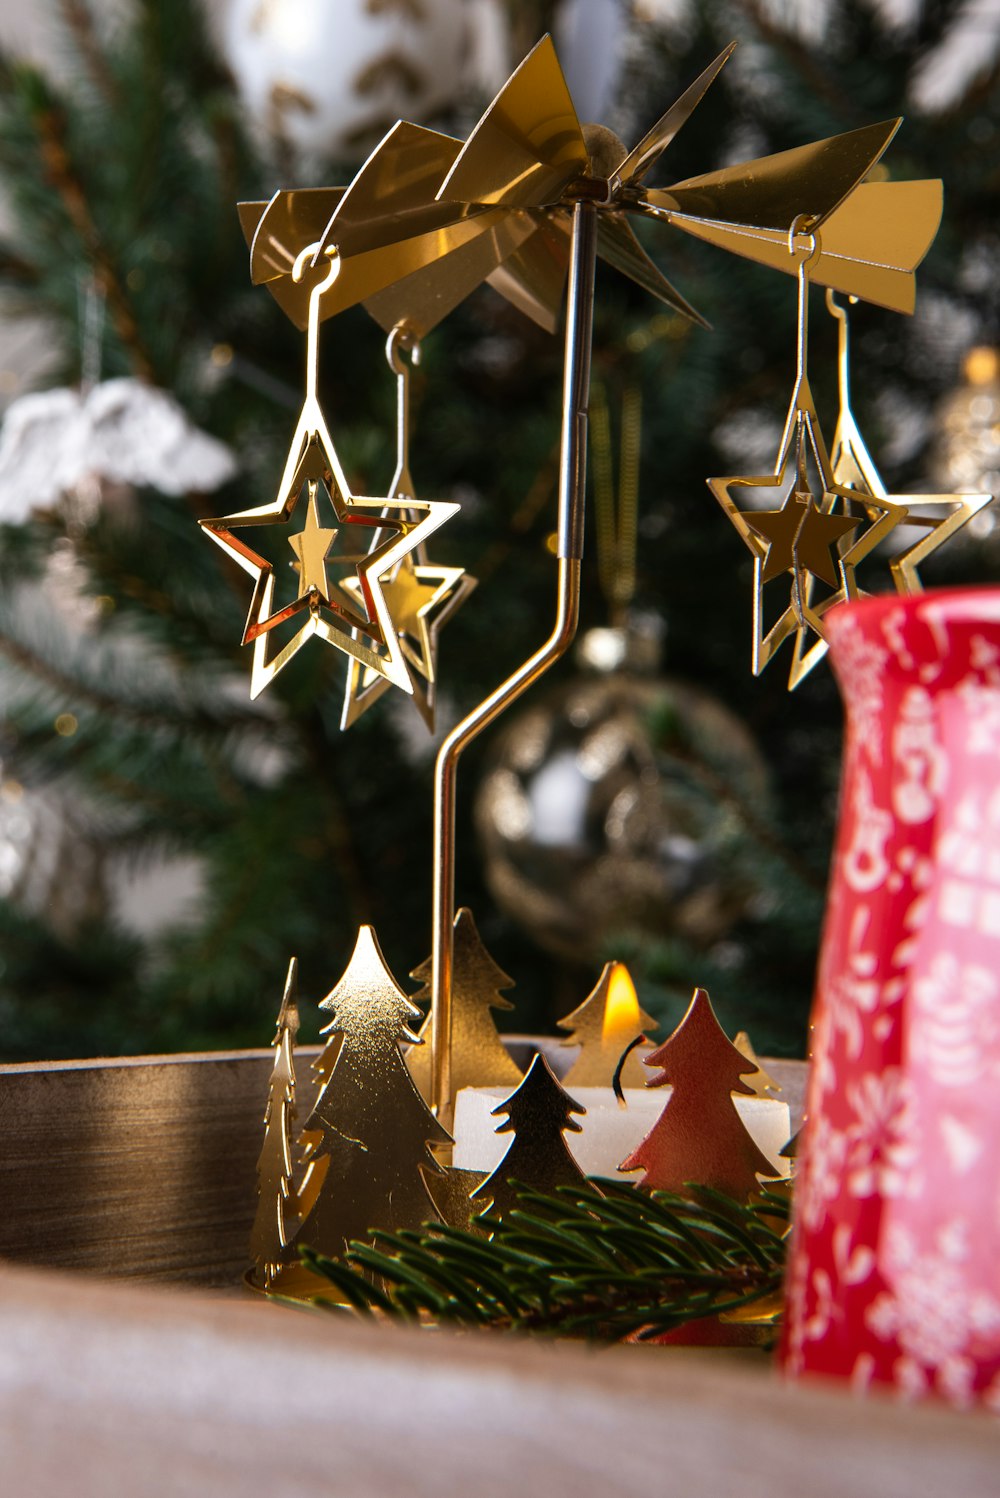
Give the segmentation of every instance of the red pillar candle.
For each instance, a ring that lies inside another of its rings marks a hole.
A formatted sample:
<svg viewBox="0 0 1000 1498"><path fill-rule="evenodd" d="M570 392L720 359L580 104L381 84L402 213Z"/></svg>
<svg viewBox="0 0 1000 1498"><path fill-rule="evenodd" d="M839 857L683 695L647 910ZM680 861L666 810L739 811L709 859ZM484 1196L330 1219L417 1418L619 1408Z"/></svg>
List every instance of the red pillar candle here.
<svg viewBox="0 0 1000 1498"><path fill-rule="evenodd" d="M934 1394L960 1407L980 1403L1000 1412L1000 590L972 589L860 600L835 609L829 619L830 654L848 712L840 816L813 1013L812 1065L799 1170L782 1355L786 1372L842 1375L860 1387L888 1383L908 1398Z"/></svg>

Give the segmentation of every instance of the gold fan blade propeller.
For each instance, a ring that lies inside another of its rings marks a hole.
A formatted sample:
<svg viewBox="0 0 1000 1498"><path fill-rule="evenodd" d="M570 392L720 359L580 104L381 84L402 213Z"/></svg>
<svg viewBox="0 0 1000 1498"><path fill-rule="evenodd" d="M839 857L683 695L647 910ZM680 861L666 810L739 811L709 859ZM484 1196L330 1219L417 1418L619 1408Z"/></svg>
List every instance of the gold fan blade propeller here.
<svg viewBox="0 0 1000 1498"><path fill-rule="evenodd" d="M303 247L317 239L345 190L339 187L290 190L278 190L267 203L243 203L238 206L240 222L251 251L251 282L255 285L268 283L283 277L291 278L294 266ZM328 261L324 261L319 278L328 273Z"/></svg>
<svg viewBox="0 0 1000 1498"><path fill-rule="evenodd" d="M550 36L545 35L523 61L487 109L439 187L437 197L443 201L496 205L508 208L540 207L559 202L568 183L588 173L590 160L584 135Z"/></svg>
<svg viewBox="0 0 1000 1498"><path fill-rule="evenodd" d="M796 217L808 216L810 230L816 230L880 159L902 121L895 119L731 166L660 189L646 190L645 201L651 208L681 215L690 220L711 220L751 228L787 231Z"/></svg>
<svg viewBox="0 0 1000 1498"><path fill-rule="evenodd" d="M686 123L734 50L735 42L719 54L630 152L606 127L580 124L550 37L544 37L511 75L465 142L401 121L388 132L348 188L277 194L257 222L252 245L253 279L266 282L292 320L304 327L315 270L295 284L288 273L302 245L319 240L322 254L336 245L342 272L321 303L323 319L360 301L384 328L403 326L420 338L484 280L548 330L557 324L568 262L568 212L580 197L595 203L600 219L600 257L681 315L703 324L703 320L648 256L627 218L630 213L656 218L742 256L790 273L796 268L787 244L790 226L798 220L813 233L823 225L822 250L812 278L846 293L904 311L913 309L913 269L932 240L940 214L939 183L869 184L862 181L887 148L901 121L888 121L658 188L640 185ZM240 208L246 234L259 210L249 203Z"/></svg>
<svg viewBox="0 0 1000 1498"><path fill-rule="evenodd" d="M861 183L825 221L817 238L820 252L810 268L810 277L815 283L901 313L913 313L915 302L915 271L932 244L941 220L943 193L940 179L897 182ZM794 275L797 261L789 252L787 232L734 225L670 214L670 222L690 234L769 267Z"/></svg>
<svg viewBox="0 0 1000 1498"><path fill-rule="evenodd" d="M734 41L714 60L667 111L617 167L616 174L622 184L634 184L642 179L672 143L738 45Z"/></svg>

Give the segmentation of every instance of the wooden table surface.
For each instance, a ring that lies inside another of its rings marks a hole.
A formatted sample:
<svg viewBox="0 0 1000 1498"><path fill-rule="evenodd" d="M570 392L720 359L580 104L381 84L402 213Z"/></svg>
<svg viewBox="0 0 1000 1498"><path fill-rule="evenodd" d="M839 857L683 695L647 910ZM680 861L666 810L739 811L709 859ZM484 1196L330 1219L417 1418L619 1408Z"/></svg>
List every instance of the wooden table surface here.
<svg viewBox="0 0 1000 1498"><path fill-rule="evenodd" d="M1000 1429L990 1418L922 1408L919 1412L807 1387L783 1388L764 1363L735 1363L730 1355L662 1348L587 1349L480 1332L464 1335L361 1326L326 1314L184 1290L123 1285L48 1271L8 1268L0 1272L0 1484L11 1498L359 1498L639 1498L640 1494L752 1498L994 1498L1000 1488Z"/></svg>
<svg viewBox="0 0 1000 1498"><path fill-rule="evenodd" d="M239 1288L255 1201L255 1166L272 1053L258 1052L0 1067L0 1435L1 1498L360 1498L610 1498L641 1494L752 1498L952 1498L1000 1495L1000 1426L985 1417L856 1401L841 1389L783 1387L762 1354L637 1347L597 1350L486 1333L421 1332L360 1325L328 1313L276 1306ZM805 1067L768 1061L798 1120ZM226 1290L181 1288L197 1282Z"/></svg>

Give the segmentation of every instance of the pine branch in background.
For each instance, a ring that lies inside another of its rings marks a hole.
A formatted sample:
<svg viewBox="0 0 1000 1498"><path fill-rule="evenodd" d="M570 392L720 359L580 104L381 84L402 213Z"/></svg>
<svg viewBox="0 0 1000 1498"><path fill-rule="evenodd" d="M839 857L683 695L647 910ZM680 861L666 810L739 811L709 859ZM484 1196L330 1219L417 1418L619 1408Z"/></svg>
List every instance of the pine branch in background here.
<svg viewBox="0 0 1000 1498"><path fill-rule="evenodd" d="M746 1310L781 1293L788 1201L766 1192L745 1208L717 1192L693 1187L691 1199L660 1192L646 1194L620 1182L599 1180L600 1196L590 1187L562 1187L551 1197L513 1184L521 1204L502 1220L482 1219L491 1236L431 1225L423 1232L377 1233L372 1247L355 1243L341 1261L303 1250L303 1264L330 1282L342 1300L360 1315L556 1334L613 1342L638 1334L643 1341L702 1317Z"/></svg>

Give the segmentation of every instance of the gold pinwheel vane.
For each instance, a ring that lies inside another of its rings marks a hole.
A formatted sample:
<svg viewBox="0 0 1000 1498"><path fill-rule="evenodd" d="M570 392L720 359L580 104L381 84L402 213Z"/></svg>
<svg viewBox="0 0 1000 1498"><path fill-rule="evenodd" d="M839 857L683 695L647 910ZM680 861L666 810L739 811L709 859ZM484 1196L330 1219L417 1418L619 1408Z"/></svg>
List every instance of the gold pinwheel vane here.
<svg viewBox="0 0 1000 1498"><path fill-rule="evenodd" d="M244 204L240 210L255 282L266 284L295 323L306 325L310 277L296 284L289 273L304 245L318 241L314 275L323 273L323 252L337 245L343 272L321 301L322 318L361 302L387 330L401 325L420 338L484 280L549 330L558 319L569 258L570 214L577 202L592 203L598 212L598 255L681 315L703 321L642 248L630 221L634 215L658 220L770 267L794 274L787 247L788 228L797 220L810 235L823 228L820 252L810 271L813 282L890 308L912 311L915 268L931 243L942 212L940 182L865 182L901 123L894 119L657 188L645 183L732 54L734 42L716 58L631 151L603 125L580 125L550 37L543 38L512 75L465 142L406 122L394 125L347 188L278 192L269 204Z"/></svg>

